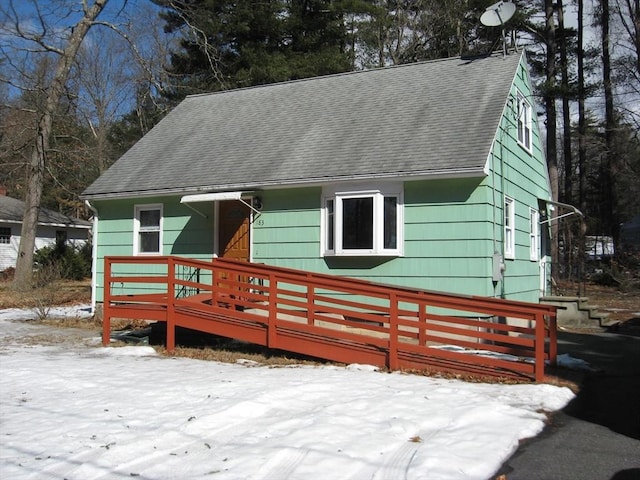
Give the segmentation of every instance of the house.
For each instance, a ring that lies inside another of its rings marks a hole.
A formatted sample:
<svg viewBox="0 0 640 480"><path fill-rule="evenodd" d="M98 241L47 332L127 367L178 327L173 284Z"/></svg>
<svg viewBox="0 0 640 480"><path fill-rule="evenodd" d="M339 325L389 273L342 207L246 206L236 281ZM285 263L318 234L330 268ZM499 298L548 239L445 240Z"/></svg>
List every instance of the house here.
<svg viewBox="0 0 640 480"><path fill-rule="evenodd" d="M479 58L453 58L187 97L83 193L97 217L94 239L96 301L102 300L103 257L115 255L136 256L172 255L203 259L219 256L418 288L536 302L547 287L549 271L546 232L551 195L525 54L494 54Z"/></svg>
<svg viewBox="0 0 640 480"><path fill-rule="evenodd" d="M612 236L602 235L587 235L585 238L585 252L588 260L600 260L613 257L615 250L613 238Z"/></svg>
<svg viewBox="0 0 640 480"><path fill-rule="evenodd" d="M51 210L41 208L38 217L38 228L36 233L35 250L62 242L76 246L82 245L88 241L88 236L91 229L91 223L80 219L70 217ZM6 196L5 188L0 188L0 273L10 268L15 268L20 243L22 222L26 205L23 201Z"/></svg>

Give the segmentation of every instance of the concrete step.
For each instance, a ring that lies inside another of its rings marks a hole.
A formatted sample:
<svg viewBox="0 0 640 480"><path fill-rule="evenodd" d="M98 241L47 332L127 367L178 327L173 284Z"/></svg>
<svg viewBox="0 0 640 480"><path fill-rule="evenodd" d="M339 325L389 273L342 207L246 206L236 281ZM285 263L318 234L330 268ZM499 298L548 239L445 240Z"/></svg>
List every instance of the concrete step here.
<svg viewBox="0 0 640 480"><path fill-rule="evenodd" d="M599 311L597 306L590 305L588 297L560 296L545 296L540 299L540 303L554 305L558 307L557 321L559 326L584 327L591 327L598 326L602 327L607 326L607 320L610 314Z"/></svg>

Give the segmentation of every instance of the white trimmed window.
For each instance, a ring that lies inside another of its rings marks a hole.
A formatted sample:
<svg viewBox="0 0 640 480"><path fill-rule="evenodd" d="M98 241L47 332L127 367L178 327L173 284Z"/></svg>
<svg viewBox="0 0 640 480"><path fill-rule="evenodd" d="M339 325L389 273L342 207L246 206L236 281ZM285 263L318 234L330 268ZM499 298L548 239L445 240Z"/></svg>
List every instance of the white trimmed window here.
<svg viewBox="0 0 640 480"><path fill-rule="evenodd" d="M349 256L384 255L397 256L402 254L403 234L403 205L402 184L395 184L374 188L342 188L326 189L323 193L323 231L322 254L326 256Z"/></svg>
<svg viewBox="0 0 640 480"><path fill-rule="evenodd" d="M157 255L161 254L162 238L162 216L163 210L160 204L152 205L139 205L135 206L134 230L134 238L133 243L135 255Z"/></svg>
<svg viewBox="0 0 640 480"><path fill-rule="evenodd" d="M515 259L515 202L512 198L506 197L504 199L504 255L506 259Z"/></svg>
<svg viewBox="0 0 640 480"><path fill-rule="evenodd" d="M518 93L517 98L517 125L518 141L526 150L531 151L532 145L532 108L531 106L524 96Z"/></svg>
<svg viewBox="0 0 640 480"><path fill-rule="evenodd" d="M531 207L529 212L530 234L530 261L538 261L539 259L540 234L539 221L539 211Z"/></svg>

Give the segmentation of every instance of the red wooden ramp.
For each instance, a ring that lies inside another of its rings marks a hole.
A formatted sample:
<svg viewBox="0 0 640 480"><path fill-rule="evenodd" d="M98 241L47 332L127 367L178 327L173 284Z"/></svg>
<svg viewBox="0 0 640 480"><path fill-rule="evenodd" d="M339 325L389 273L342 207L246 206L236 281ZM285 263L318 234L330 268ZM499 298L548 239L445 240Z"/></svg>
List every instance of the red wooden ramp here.
<svg viewBox="0 0 640 480"><path fill-rule="evenodd" d="M175 344L175 330L178 326L338 362L370 364L391 369L433 369L477 375L503 376L543 380L545 363L555 364L557 352L556 339L555 307L543 305L481 297L455 295L386 285L343 277L214 258L211 262L169 256L165 257L105 257L103 343L109 344L111 318L133 318L167 322L167 350L173 351Z"/></svg>

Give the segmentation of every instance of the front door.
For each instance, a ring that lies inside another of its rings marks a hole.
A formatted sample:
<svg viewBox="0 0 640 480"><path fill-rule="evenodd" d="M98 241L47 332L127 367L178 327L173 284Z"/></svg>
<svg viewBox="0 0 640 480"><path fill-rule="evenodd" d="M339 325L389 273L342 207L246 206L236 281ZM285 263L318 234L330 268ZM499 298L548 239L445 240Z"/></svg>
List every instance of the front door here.
<svg viewBox="0 0 640 480"><path fill-rule="evenodd" d="M250 216L251 212L249 207L240 201L234 200L219 202L218 211L218 256L225 258L246 261L250 261Z"/></svg>

